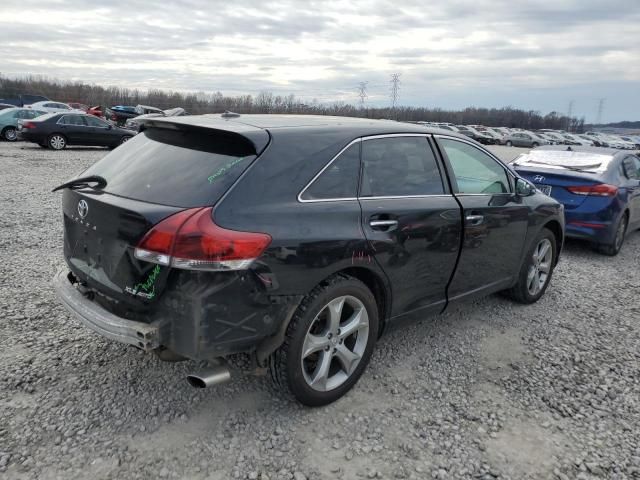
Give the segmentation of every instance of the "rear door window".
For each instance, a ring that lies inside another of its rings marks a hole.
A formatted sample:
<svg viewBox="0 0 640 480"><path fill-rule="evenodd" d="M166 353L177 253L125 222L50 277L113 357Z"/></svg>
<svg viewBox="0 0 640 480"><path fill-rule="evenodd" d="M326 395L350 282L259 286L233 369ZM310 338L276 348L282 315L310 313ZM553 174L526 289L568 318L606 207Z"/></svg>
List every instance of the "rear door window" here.
<svg viewBox="0 0 640 480"><path fill-rule="evenodd" d="M81 175L100 175L108 181L103 191L120 196L153 203L182 207L211 206L221 197L256 157L253 145L241 136L222 134L218 132L185 131L151 128L137 135L86 170Z"/></svg>
<svg viewBox="0 0 640 480"><path fill-rule="evenodd" d="M86 126L85 122L83 117L78 115L65 115L60 119L59 123L65 125L82 126Z"/></svg>
<svg viewBox="0 0 640 480"><path fill-rule="evenodd" d="M317 178L303 191L300 197L303 200L322 200L355 199L357 196L357 191L360 167L360 141L348 147L319 174Z"/></svg>
<svg viewBox="0 0 640 480"><path fill-rule="evenodd" d="M446 139L438 139L444 149L454 174L459 193L472 194L487 194L510 193L510 185L506 171L497 161L477 148L464 142Z"/></svg>
<svg viewBox="0 0 640 480"><path fill-rule="evenodd" d="M92 127L97 127L104 128L108 127L108 124L98 118L90 116L86 116L85 119L88 125Z"/></svg>
<svg viewBox="0 0 640 480"><path fill-rule="evenodd" d="M410 137L401 136L397 137L370 139L362 142L362 155L363 171L360 197L417 196L444 194L444 189L439 169L434 155L428 142L425 137Z"/></svg>

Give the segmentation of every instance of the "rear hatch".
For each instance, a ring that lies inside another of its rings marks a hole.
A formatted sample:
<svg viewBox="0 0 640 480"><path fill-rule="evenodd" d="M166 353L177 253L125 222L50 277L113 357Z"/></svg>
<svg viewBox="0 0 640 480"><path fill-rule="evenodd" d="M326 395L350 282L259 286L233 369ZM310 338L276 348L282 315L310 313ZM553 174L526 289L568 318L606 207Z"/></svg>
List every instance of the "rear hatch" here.
<svg viewBox="0 0 640 480"><path fill-rule="evenodd" d="M589 196L582 194L575 194L570 191L569 187L587 187L602 184L601 175L606 171L608 163L611 159L611 155L606 155L589 152L537 149L519 157L514 161L513 165L518 174L530 181L540 190L563 204L567 210L575 209L581 206Z"/></svg>
<svg viewBox="0 0 640 480"><path fill-rule="evenodd" d="M233 131L168 123L157 123L121 146L82 173L77 177L98 176L104 178L106 185L64 190L63 201L65 258L75 276L105 299L127 309L144 310L161 297L168 279L170 268L137 259L134 255L134 249L149 230L164 218L183 210L214 205L265 147L269 138L266 131L252 132L251 138ZM224 128L233 129L233 123L227 123ZM239 124L239 131L246 128Z"/></svg>

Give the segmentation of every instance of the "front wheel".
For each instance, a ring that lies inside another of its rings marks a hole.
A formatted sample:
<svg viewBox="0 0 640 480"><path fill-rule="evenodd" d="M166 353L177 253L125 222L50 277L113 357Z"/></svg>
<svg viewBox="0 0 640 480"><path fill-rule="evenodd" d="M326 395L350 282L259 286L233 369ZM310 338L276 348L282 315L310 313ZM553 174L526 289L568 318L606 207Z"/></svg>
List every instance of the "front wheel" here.
<svg viewBox="0 0 640 480"><path fill-rule="evenodd" d="M65 148L66 144L66 140L64 136L59 134L54 134L49 137L48 142L49 147L55 150L61 150Z"/></svg>
<svg viewBox="0 0 640 480"><path fill-rule="evenodd" d="M120 141L120 144L124 144L125 143L133 137L131 136L126 135L122 137Z"/></svg>
<svg viewBox="0 0 640 480"><path fill-rule="evenodd" d="M513 145L513 143L509 140L510 141L506 141L505 145L509 147L512 147Z"/></svg>
<svg viewBox="0 0 640 480"><path fill-rule="evenodd" d="M305 297L288 326L284 343L275 353L270 362L271 375L279 386L286 386L297 400L308 406L320 406L328 404L340 398L352 388L361 376L369 361L378 335L379 320L375 298L366 285L354 278L338 274L315 289Z"/></svg>
<svg viewBox="0 0 640 480"><path fill-rule="evenodd" d="M533 142L532 144L532 148L536 148L540 145L536 142Z"/></svg>
<svg viewBox="0 0 640 480"><path fill-rule="evenodd" d="M7 141L13 142L17 140L17 132L15 128L13 127L6 127L2 132L2 137Z"/></svg>
<svg viewBox="0 0 640 480"><path fill-rule="evenodd" d="M533 243L533 246L526 255L520 270L518 280L515 286L505 292L510 297L519 303L528 304L534 303L542 297L546 290L551 280L557 257L557 248L555 235L549 230L544 227Z"/></svg>

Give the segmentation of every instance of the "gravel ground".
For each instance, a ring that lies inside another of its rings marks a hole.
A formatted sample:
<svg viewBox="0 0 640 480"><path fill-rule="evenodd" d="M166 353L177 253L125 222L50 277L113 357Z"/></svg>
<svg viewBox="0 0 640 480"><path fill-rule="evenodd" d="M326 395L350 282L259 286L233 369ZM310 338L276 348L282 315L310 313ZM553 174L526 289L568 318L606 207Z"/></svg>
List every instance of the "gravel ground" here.
<svg viewBox="0 0 640 480"><path fill-rule="evenodd" d="M273 391L266 379L239 375L224 386L203 390L190 389L183 377L198 366L191 362L170 364L95 335L71 319L55 299L49 281L56 270L63 266L60 197L49 190L106 154L102 149L73 149L54 153L29 144L0 144L0 479L178 479L345 479L360 478L413 479L640 478L640 296L640 233L632 234L618 258L600 256L581 243L569 242L546 296L539 303L525 308L496 295L390 334L379 342L367 372L351 393L336 403L321 409L306 409ZM517 151L496 149L506 160Z"/></svg>

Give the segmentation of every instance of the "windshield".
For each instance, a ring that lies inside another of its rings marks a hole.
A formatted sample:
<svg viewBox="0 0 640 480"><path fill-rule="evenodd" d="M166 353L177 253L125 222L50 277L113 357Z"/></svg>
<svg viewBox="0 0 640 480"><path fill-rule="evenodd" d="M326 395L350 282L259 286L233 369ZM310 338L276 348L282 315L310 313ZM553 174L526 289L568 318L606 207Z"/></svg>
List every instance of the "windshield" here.
<svg viewBox="0 0 640 480"><path fill-rule="evenodd" d="M245 141L213 132L174 131L156 128L151 128L137 135L82 173L82 177L95 175L103 177L106 181L105 192L120 196L153 203L182 207L211 206L219 199L256 157L253 147Z"/></svg>

